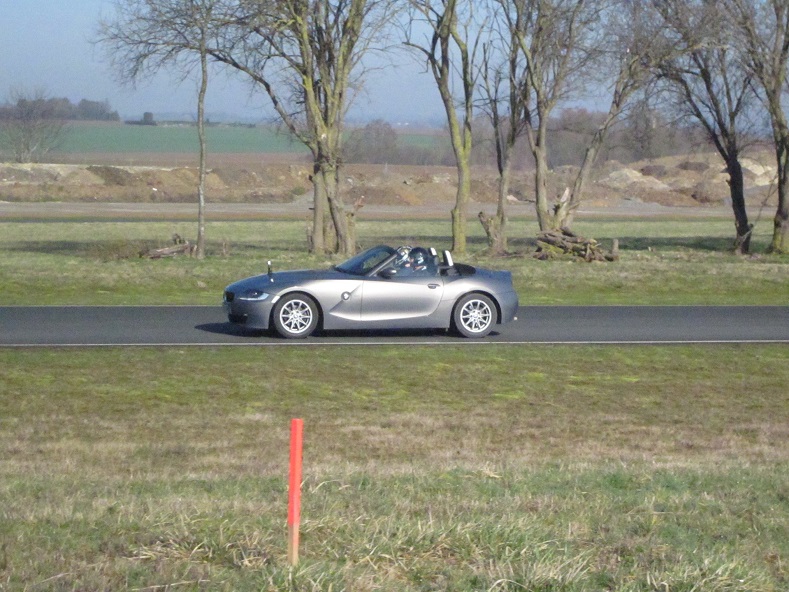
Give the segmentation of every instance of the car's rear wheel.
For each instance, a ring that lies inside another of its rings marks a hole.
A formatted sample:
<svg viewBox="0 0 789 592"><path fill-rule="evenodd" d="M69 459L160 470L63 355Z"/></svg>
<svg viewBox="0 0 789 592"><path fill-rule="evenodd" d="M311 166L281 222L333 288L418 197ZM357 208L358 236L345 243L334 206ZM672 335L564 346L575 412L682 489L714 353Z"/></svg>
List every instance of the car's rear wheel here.
<svg viewBox="0 0 789 592"><path fill-rule="evenodd" d="M275 305L273 311L273 325L276 332L281 336L289 339L304 338L312 334L317 327L319 318L318 307L310 297L302 294L293 294L282 297Z"/></svg>
<svg viewBox="0 0 789 592"><path fill-rule="evenodd" d="M456 332L462 336L469 338L479 338L484 337L490 333L496 320L496 309L492 300L485 295L473 293L465 295L457 302L453 314L453 326Z"/></svg>

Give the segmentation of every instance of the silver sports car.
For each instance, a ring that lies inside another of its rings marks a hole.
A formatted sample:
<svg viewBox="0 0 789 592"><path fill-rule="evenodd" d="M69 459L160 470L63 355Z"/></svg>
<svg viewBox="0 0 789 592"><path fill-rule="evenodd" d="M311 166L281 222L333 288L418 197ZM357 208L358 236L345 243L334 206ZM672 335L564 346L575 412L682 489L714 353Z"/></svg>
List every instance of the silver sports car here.
<svg viewBox="0 0 789 592"><path fill-rule="evenodd" d="M440 257L436 250L405 246L397 248L381 245L369 249L330 269L272 272L270 261L268 273L241 280L228 286L224 293L224 307L230 321L250 328L264 330L272 328L281 336L287 338L305 338L319 328L330 330L451 328L462 336L473 338L485 337L495 325L514 321L518 306L518 297L513 287L510 272L488 270L454 262L448 250Z"/></svg>

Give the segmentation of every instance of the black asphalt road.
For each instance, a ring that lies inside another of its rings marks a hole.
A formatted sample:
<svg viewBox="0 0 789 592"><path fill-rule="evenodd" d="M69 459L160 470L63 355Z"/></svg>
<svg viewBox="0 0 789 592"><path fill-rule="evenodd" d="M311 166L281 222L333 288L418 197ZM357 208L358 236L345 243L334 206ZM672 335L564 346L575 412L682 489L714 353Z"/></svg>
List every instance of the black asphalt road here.
<svg viewBox="0 0 789 592"><path fill-rule="evenodd" d="M293 342L246 331L227 322L220 306L136 306L132 307L60 306L0 306L0 346L108 346L131 345L230 345L400 343L654 343L789 342L789 306L537 306L519 308L518 321L500 328L485 340L459 339L442 331L424 332L361 332L324 334Z"/></svg>

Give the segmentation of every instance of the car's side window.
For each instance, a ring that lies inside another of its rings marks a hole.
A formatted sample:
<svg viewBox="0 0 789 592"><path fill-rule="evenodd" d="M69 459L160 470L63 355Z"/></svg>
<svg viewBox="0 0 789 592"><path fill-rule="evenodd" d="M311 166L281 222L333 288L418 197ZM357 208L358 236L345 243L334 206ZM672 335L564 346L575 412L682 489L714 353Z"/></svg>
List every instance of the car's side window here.
<svg viewBox="0 0 789 592"><path fill-rule="evenodd" d="M368 272L374 268L379 265L386 259L391 256L388 252L384 251L380 251L375 253L362 264L362 270L364 273Z"/></svg>

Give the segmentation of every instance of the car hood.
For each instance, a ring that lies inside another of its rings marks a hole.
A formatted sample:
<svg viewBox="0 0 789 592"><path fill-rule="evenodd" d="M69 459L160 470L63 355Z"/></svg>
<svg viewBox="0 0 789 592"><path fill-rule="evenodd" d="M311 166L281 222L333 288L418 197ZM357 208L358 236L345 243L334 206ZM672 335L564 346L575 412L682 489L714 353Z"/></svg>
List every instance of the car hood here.
<svg viewBox="0 0 789 592"><path fill-rule="evenodd" d="M318 280L324 280L337 279L348 276L340 272L328 269L330 270L306 270L286 271L263 274L246 278L233 283L226 287L226 291L237 293L247 290L252 289L262 290L270 292L277 292L284 289L310 282Z"/></svg>

